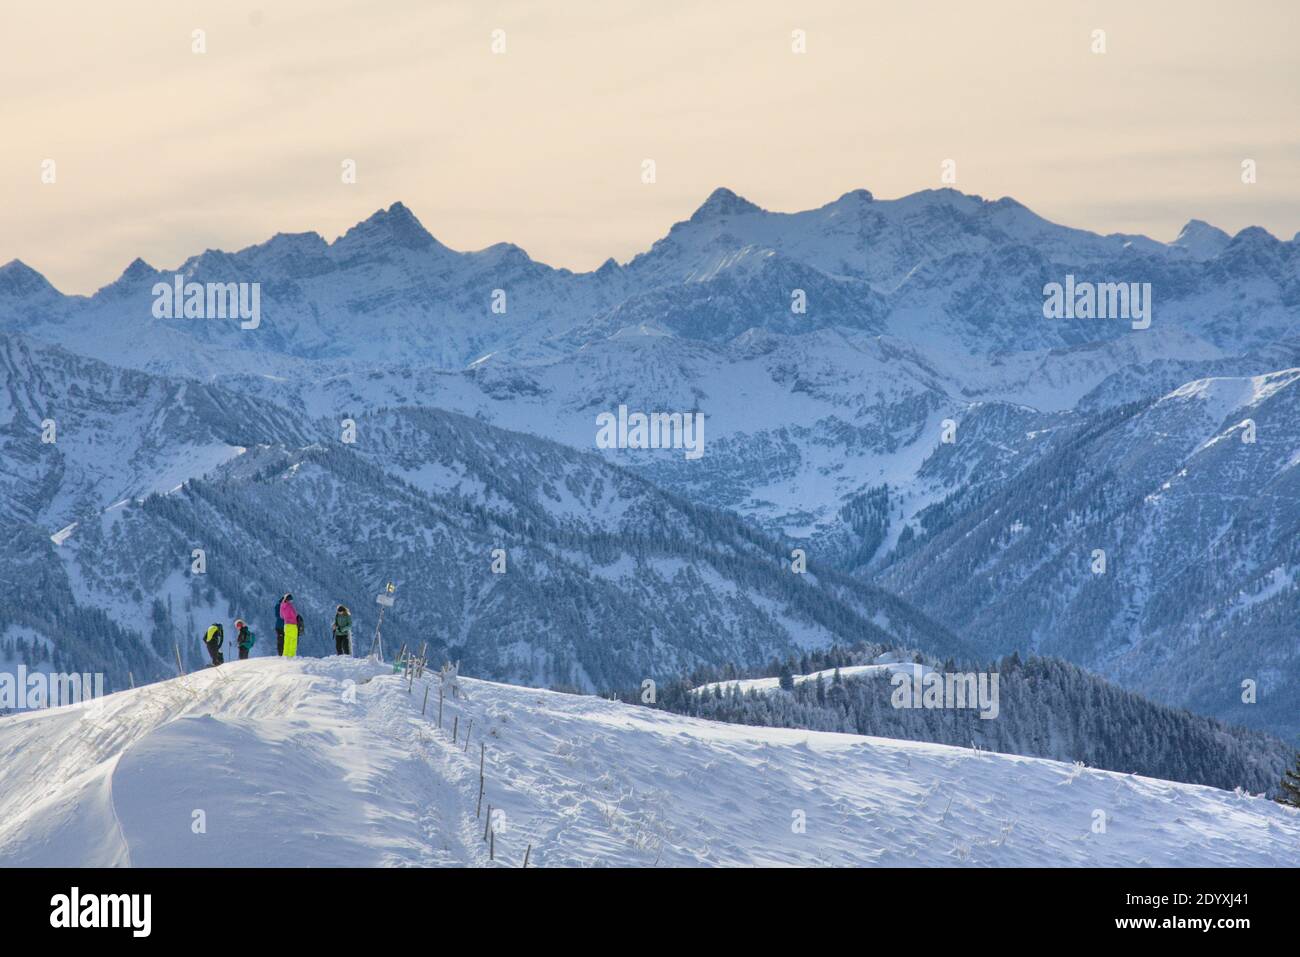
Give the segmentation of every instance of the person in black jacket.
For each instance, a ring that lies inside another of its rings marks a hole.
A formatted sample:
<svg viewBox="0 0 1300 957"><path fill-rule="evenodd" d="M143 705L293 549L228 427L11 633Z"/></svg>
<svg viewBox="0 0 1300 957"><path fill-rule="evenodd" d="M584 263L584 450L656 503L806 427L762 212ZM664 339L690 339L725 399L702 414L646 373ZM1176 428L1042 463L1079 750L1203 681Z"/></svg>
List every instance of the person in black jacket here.
<svg viewBox="0 0 1300 957"><path fill-rule="evenodd" d="M219 623L213 623L207 630L203 640L211 659L212 666L217 666L223 663L224 659L221 649L224 641L223 626Z"/></svg>
<svg viewBox="0 0 1300 957"><path fill-rule="evenodd" d="M284 652L284 623L280 614L281 600L277 600L275 607L275 614L276 624L275 628L277 645L277 656L283 656Z"/></svg>
<svg viewBox="0 0 1300 957"><path fill-rule="evenodd" d="M352 619L349 611L345 605L338 605L332 629L336 644L336 655L351 655Z"/></svg>

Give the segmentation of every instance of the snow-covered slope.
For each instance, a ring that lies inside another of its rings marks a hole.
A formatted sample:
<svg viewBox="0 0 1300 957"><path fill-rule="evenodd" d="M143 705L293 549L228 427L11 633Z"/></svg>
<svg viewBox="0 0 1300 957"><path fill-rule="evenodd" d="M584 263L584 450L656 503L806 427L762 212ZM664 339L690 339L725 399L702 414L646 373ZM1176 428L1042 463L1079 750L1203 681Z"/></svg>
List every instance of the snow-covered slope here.
<svg viewBox="0 0 1300 957"><path fill-rule="evenodd" d="M468 697L444 702L442 731L432 713L421 716L425 681L407 682L384 667L349 659L246 661L107 697L90 709L61 709L0 719L0 865L145 866L520 865L529 846L529 867L638 865L1295 866L1300 814L1263 798L1053 762L887 739L718 724L598 699L464 679ZM483 840L486 818L476 816L480 743L486 744L484 815L493 808L495 862Z"/></svg>
<svg viewBox="0 0 1300 957"><path fill-rule="evenodd" d="M796 336L751 330L723 344L648 334L627 334L600 341L561 358L518 364L487 360L461 372L404 367L334 374L317 383L281 383L247 375L234 380L241 390L338 418L392 406L436 406L593 452L695 502L734 511L777 535L821 541L844 527L843 507L868 490L889 484L895 512L908 519L935 499L951 493L967 476L978 455L967 458L966 469L921 477L917 471L940 443L944 419L963 422L963 450L1015 456L1056 424L1060 415L981 393L975 399L904 343L825 329ZM621 405L632 411L700 411L706 418L705 450L701 459L685 459L679 452L596 449L596 416ZM1014 374L1042 378L1044 393L1071 394L1069 383L1047 375L1041 355ZM1086 374L1077 388L1089 388L1101 372ZM966 428L976 408L981 427Z"/></svg>
<svg viewBox="0 0 1300 957"><path fill-rule="evenodd" d="M785 544L759 535L733 517L684 501L590 453L451 413L416 407L315 417L242 392L121 370L50 348L21 351L29 361L8 379L13 418L0 420L0 500L15 503L11 545L0 556L0 655L107 673L110 688L168 675L175 655L201 657L197 636L208 622L242 616L269 642L274 598L292 590L308 623L303 649L323 652L328 640L323 626L339 601L356 609L360 628L373 628L373 589L395 580L403 597L387 625L396 641L422 641L494 678L593 690L621 687L705 663L757 663L799 648L869 640L956 654L960 643L890 594L814 566L795 576ZM216 439L241 452L216 462L186 453L191 434ZM47 401L61 411L61 441L41 443L39 425ZM346 442L338 429L341 415L355 416L356 442ZM195 549L203 549L204 566L195 570Z"/></svg>
<svg viewBox="0 0 1300 957"><path fill-rule="evenodd" d="M1188 383L1160 398L1092 421L1056 450L972 502L955 501L925 517L919 543L895 557L879 580L954 628L987 653L1016 648L1069 658L1161 701L1292 735L1300 725L1300 644L1295 637L1300 608L1300 403L1300 367L1255 376L1217 377ZM1244 702L1241 683L1248 678L1258 686L1258 701ZM1094 550L1105 551L1105 567L1098 566Z"/></svg>
<svg viewBox="0 0 1300 957"><path fill-rule="evenodd" d="M43 524L54 534L91 511L99 512L154 493L167 493L243 454L248 445L263 443L301 443L304 434L300 417L218 385L170 379L115 367L18 336L0 334L0 518Z"/></svg>

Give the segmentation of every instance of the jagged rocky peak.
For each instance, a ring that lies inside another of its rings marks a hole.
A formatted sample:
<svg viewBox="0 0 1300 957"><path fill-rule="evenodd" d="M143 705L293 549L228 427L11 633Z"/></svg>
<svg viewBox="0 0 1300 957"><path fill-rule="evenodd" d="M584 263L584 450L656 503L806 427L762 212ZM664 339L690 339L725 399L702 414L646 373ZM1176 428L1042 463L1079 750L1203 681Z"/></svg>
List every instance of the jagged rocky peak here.
<svg viewBox="0 0 1300 957"><path fill-rule="evenodd" d="M319 233L311 231L293 233L283 232L277 233L260 248L270 250L282 250L287 252L306 253L321 251L327 247L327 243Z"/></svg>
<svg viewBox="0 0 1300 957"><path fill-rule="evenodd" d="M98 293L111 293L133 288L137 286L151 281L159 275L159 271L152 266L142 258L137 256L123 271L117 279L100 289Z"/></svg>
<svg viewBox="0 0 1300 957"><path fill-rule="evenodd" d="M691 222L700 222L711 219L762 212L762 208L745 199L726 187L716 188L691 217Z"/></svg>
<svg viewBox="0 0 1300 957"><path fill-rule="evenodd" d="M338 241L337 245L347 248L365 245L394 245L408 249L422 249L438 247L437 241L423 226L414 214L399 200L386 209L381 209L345 233Z"/></svg>
<svg viewBox="0 0 1300 957"><path fill-rule="evenodd" d="M48 291L55 291L53 286L38 272L20 260L14 259L0 267L0 294L16 296L29 296Z"/></svg>
<svg viewBox="0 0 1300 957"><path fill-rule="evenodd" d="M136 281L156 275L157 270L140 257L136 257L126 268L119 278L118 282L127 282Z"/></svg>

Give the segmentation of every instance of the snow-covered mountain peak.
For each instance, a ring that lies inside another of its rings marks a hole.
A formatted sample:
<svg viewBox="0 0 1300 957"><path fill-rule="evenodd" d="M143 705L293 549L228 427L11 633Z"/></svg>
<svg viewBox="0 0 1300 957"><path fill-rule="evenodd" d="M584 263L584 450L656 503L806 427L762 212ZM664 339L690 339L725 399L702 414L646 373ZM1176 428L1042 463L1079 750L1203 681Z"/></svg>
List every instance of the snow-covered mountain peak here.
<svg viewBox="0 0 1300 957"><path fill-rule="evenodd" d="M1283 242L1262 227L1250 225L1233 235L1212 265L1221 265L1243 277L1262 279L1271 283L1289 284L1289 276L1294 274L1297 249Z"/></svg>
<svg viewBox="0 0 1300 957"><path fill-rule="evenodd" d="M1002 208L1002 202L991 204L981 196L974 194L968 194L950 187L934 189L926 189L891 200L882 201L893 205L896 209L912 211L940 207L947 207L968 213L987 205ZM1013 203L1013 208L1028 211L1022 204Z"/></svg>
<svg viewBox="0 0 1300 957"><path fill-rule="evenodd" d="M1257 248L1271 248L1276 246L1281 242L1263 227L1257 226L1247 226L1231 237L1230 245L1235 246L1247 246Z"/></svg>
<svg viewBox="0 0 1300 957"><path fill-rule="evenodd" d="M126 268L119 278L119 282L131 282L155 275L159 271L140 257L136 257Z"/></svg>
<svg viewBox="0 0 1300 957"><path fill-rule="evenodd" d="M125 293L129 293L150 284L157 278L164 274L140 257L136 257L124 270L117 279L98 290L95 295L102 295L116 298Z"/></svg>
<svg viewBox="0 0 1300 957"><path fill-rule="evenodd" d="M279 232L265 242L245 251L257 251L266 255L293 256L316 254L322 254L328 250L329 245L319 233L312 231L294 233Z"/></svg>
<svg viewBox="0 0 1300 957"><path fill-rule="evenodd" d="M1182 250L1196 259L1207 259L1215 257L1227 246L1231 239L1228 233L1202 220L1192 219L1185 224L1170 247L1174 249Z"/></svg>
<svg viewBox="0 0 1300 957"><path fill-rule="evenodd" d="M485 268L495 269L512 268L532 269L540 266L523 248L513 243L507 242L499 242L472 254L479 260L478 264ZM550 267L543 266L542 269L549 271Z"/></svg>
<svg viewBox="0 0 1300 957"><path fill-rule="evenodd" d="M336 254L347 254L391 246L409 250L446 249L424 227L413 213L399 200L386 209L380 209L365 220L350 229L333 244L332 249Z"/></svg>
<svg viewBox="0 0 1300 957"><path fill-rule="evenodd" d="M868 190L864 188L856 188L845 193L829 205L832 206L840 206L850 204L862 204L874 202L876 197Z"/></svg>
<svg viewBox="0 0 1300 957"><path fill-rule="evenodd" d="M179 267L178 272L188 278L199 279L203 277L221 276L225 277L236 276L242 272L240 266L241 260L239 256L222 250L209 248L202 253L187 260Z"/></svg>
<svg viewBox="0 0 1300 957"><path fill-rule="evenodd" d="M49 292L57 292L43 275L18 259L14 259L0 267L0 294L15 297L27 297Z"/></svg>
<svg viewBox="0 0 1300 957"><path fill-rule="evenodd" d="M725 217L765 212L762 208L740 196L726 187L717 187L688 220L694 224Z"/></svg>
<svg viewBox="0 0 1300 957"><path fill-rule="evenodd" d="M320 234L309 231L297 233L278 233L265 242L240 250L235 256L263 279L280 278L294 280L320 275L336 268L330 257L330 246Z"/></svg>

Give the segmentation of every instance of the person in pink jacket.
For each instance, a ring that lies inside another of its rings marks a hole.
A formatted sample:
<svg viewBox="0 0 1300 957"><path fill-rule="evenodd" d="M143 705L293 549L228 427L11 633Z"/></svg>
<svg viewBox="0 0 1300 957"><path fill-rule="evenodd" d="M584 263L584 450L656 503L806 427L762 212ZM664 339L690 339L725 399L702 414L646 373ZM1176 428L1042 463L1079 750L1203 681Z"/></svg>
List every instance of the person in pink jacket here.
<svg viewBox="0 0 1300 957"><path fill-rule="evenodd" d="M299 632L299 624L302 620L294 606L292 594L286 593L280 604L279 615L284 624L284 649L283 653L285 657L295 657Z"/></svg>

